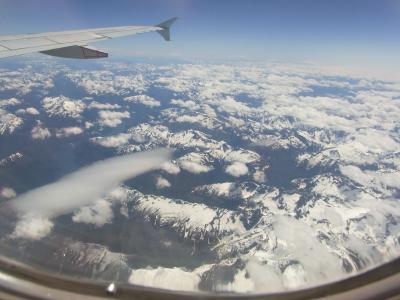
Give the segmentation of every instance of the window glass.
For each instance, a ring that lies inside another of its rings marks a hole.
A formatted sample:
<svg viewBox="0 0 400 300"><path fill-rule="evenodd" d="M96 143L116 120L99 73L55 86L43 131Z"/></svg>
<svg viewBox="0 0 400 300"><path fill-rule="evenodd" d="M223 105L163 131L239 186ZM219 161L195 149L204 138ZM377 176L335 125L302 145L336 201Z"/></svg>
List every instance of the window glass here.
<svg viewBox="0 0 400 300"><path fill-rule="evenodd" d="M39 47L23 55L0 58L0 254L49 273L94 280L153 287L177 291L208 292L269 293L304 288L348 277L398 257L400 232L400 96L399 49L400 5L398 1L210 1L44 1L0 1L0 56L13 48ZM21 41L12 40L13 35L133 25L152 26L151 32L94 43L90 38L118 37L121 32L86 32L77 35L86 42L76 42L76 33L65 36L43 36ZM56 51L44 45L66 41L71 48ZM170 27L171 42L164 41L169 25L162 22L176 16L180 18ZM53 56L106 56L100 59L78 59Z"/></svg>

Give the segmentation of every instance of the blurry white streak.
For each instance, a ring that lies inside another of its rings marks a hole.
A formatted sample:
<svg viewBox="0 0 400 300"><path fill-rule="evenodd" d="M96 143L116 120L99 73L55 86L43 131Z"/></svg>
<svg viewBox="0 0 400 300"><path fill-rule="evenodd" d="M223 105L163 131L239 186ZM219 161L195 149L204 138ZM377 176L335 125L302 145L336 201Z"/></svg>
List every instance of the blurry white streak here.
<svg viewBox="0 0 400 300"><path fill-rule="evenodd" d="M119 185L119 184L128 179L158 168L164 163L170 159L173 150L165 149L156 150L112 158L92 164L62 178L56 182L40 187L23 194L10 202L11 207L15 210L20 219L20 223L27 224L30 220L47 219L74 212L77 209L89 205L105 196ZM21 232L19 230L22 224L17 224L14 236L19 237L40 238L44 235L31 235L25 230ZM51 230L43 231L45 236Z"/></svg>

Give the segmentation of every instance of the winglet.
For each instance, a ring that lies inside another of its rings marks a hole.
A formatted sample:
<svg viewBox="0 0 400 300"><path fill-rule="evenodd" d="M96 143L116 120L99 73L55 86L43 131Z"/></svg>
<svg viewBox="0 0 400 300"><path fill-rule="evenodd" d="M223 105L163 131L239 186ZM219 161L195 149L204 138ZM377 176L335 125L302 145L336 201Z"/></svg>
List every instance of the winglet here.
<svg viewBox="0 0 400 300"><path fill-rule="evenodd" d="M173 23L179 18L175 17L168 20L157 25L155 26L161 29L157 31L166 41L170 41L170 28Z"/></svg>

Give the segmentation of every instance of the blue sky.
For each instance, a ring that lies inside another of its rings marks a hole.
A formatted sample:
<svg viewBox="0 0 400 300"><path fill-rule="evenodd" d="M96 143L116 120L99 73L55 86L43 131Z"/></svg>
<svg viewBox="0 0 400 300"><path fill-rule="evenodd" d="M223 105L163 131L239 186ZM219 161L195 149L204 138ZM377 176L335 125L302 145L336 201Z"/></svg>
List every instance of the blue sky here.
<svg viewBox="0 0 400 300"><path fill-rule="evenodd" d="M340 64L362 64L399 66L400 40L400 0L273 0L145 0L141 1L129 0L102 1L86 0L0 0L0 34L35 32L124 25L151 25L173 16L181 17L173 30L173 42L165 43L155 34L151 34L98 43L96 47L110 50L114 57L125 56L179 57L185 59L213 59L295 61L313 61L332 62Z"/></svg>

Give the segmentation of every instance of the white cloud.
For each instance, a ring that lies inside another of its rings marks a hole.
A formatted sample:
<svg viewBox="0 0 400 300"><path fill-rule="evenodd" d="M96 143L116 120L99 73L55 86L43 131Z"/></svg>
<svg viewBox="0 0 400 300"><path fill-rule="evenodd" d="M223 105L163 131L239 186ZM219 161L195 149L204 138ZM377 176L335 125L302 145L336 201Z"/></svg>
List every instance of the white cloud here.
<svg viewBox="0 0 400 300"><path fill-rule="evenodd" d="M210 105L204 104L203 103L202 108L203 112L208 116L211 118L215 118L217 117L217 113L215 111Z"/></svg>
<svg viewBox="0 0 400 300"><path fill-rule="evenodd" d="M214 168L209 166L200 164L196 162L186 161L180 161L179 163L181 168L191 173L197 174L201 173L210 172Z"/></svg>
<svg viewBox="0 0 400 300"><path fill-rule="evenodd" d="M79 135L83 133L83 129L79 127L67 127L65 128L57 129L56 132L56 137L59 138L67 137L77 135Z"/></svg>
<svg viewBox="0 0 400 300"><path fill-rule="evenodd" d="M191 173L197 174L202 173L209 172L214 169L212 165L208 162L207 158L204 154L194 153L194 152L185 155L177 160L178 163L181 168Z"/></svg>
<svg viewBox="0 0 400 300"><path fill-rule="evenodd" d="M254 291L268 293L281 291L285 289L284 285L282 284L282 280L279 273L275 271L273 267L263 264L259 263L255 258L246 263L246 269L248 273L250 278L254 284L253 292ZM268 284L266 284L266 278L268 278Z"/></svg>
<svg viewBox="0 0 400 300"><path fill-rule="evenodd" d="M290 217L282 216L276 216L276 221L273 225L274 231L278 239L277 254L290 253L292 259L298 261L301 266L305 271L306 275L305 281L309 284L325 281L332 281L344 276L344 272L342 268L342 263L339 257L330 251L316 238L316 234L313 229L303 222ZM293 286L298 280L297 275L292 278L287 278L287 284ZM304 272L300 275L304 277Z"/></svg>
<svg viewBox="0 0 400 300"><path fill-rule="evenodd" d="M8 199L16 197L17 194L16 193L12 188L8 187L0 187L0 198L4 198Z"/></svg>
<svg viewBox="0 0 400 300"><path fill-rule="evenodd" d="M225 161L232 162L251 163L257 162L261 159L260 155L255 152L250 150L246 150L242 149L234 150L229 149L228 151L227 149L225 156L223 157Z"/></svg>
<svg viewBox="0 0 400 300"><path fill-rule="evenodd" d="M15 210L20 219L16 226L15 235L19 237L27 236L28 237L37 236L38 238L43 237L44 233L49 233L43 227L49 229L48 222L40 222L37 220L49 219L72 212L79 208L90 205L95 201L105 196L119 185L123 181L157 168L163 163L170 159L171 151L166 149L161 149L157 150L139 153L112 158L92 164L66 176L55 182L32 190L17 197L10 202L11 207ZM31 222L43 225L40 230L41 234L37 234L37 230L34 226L30 232L29 225Z"/></svg>
<svg viewBox="0 0 400 300"><path fill-rule="evenodd" d="M245 163L239 162L235 162L233 163L227 167L226 166L225 172L230 175L235 177L239 177L248 174L248 168Z"/></svg>
<svg viewBox="0 0 400 300"><path fill-rule="evenodd" d="M98 114L100 119L98 121L101 126L112 127L116 127L121 124L122 124L122 119L126 118L130 118L130 114L128 111L120 112L104 110L103 111L99 111Z"/></svg>
<svg viewBox="0 0 400 300"><path fill-rule="evenodd" d="M115 148L128 144L130 139L131 139L131 135L122 133L117 135L105 137L97 137L89 139L94 143L101 146L109 148Z"/></svg>
<svg viewBox="0 0 400 300"><path fill-rule="evenodd" d="M38 110L37 109L33 107L31 107L24 109L20 109L15 112L18 114L25 114L38 115L40 114Z"/></svg>
<svg viewBox="0 0 400 300"><path fill-rule="evenodd" d="M159 176L157 176L155 182L156 188L158 189L162 189L171 187L171 185L169 181L163 177Z"/></svg>
<svg viewBox="0 0 400 300"><path fill-rule="evenodd" d="M125 188L121 186L112 191L107 195L107 199L114 201L122 202L128 199L128 190Z"/></svg>
<svg viewBox="0 0 400 300"><path fill-rule="evenodd" d="M203 127L206 128L211 129L215 129L217 126L215 120L212 119L207 116L201 114L191 115L185 114L183 115L178 113L178 115L176 116L170 116L175 119L174 120L175 122L182 123L191 123L198 124Z"/></svg>
<svg viewBox="0 0 400 300"><path fill-rule="evenodd" d="M50 133L49 129L45 128L39 120L37 124L31 131L31 135L32 139L37 140L44 140L51 137L51 133Z"/></svg>
<svg viewBox="0 0 400 300"><path fill-rule="evenodd" d="M363 172L361 169L356 166L349 165L347 166L342 166L341 165L340 170L342 174L348 177L352 180L360 184L365 186L369 186L373 183L374 177L372 174L368 174Z"/></svg>
<svg viewBox="0 0 400 300"><path fill-rule="evenodd" d="M351 136L351 140L350 143L355 144L358 149L363 150L365 149L365 152L377 153L379 154L387 152L391 153L393 152L400 151L400 145L385 131L381 130L381 131L370 128L361 130L356 134Z"/></svg>
<svg viewBox="0 0 400 300"><path fill-rule="evenodd" d="M21 104L21 101L19 99L15 98L9 98L11 99L4 100L0 100L0 108L8 106L15 106Z"/></svg>
<svg viewBox="0 0 400 300"><path fill-rule="evenodd" d="M145 95L134 95L136 96L125 97L124 100L128 102L134 103L138 103L151 107L158 107L161 105L160 101L157 100L149 96Z"/></svg>
<svg viewBox="0 0 400 300"><path fill-rule="evenodd" d="M85 124L84 123L86 129L89 129L93 127L95 125L93 123L86 121Z"/></svg>
<svg viewBox="0 0 400 300"><path fill-rule="evenodd" d="M274 270L274 268L268 265L260 263L255 257L246 263L245 269L238 271L233 278L232 282L217 285L216 289L221 292L251 293L264 293L281 292L286 289L282 282L282 279L279 273Z"/></svg>
<svg viewBox="0 0 400 300"><path fill-rule="evenodd" d="M307 276L306 272L303 267L299 264L292 264L288 266L287 266L282 274L282 282L284 286L288 289L294 289L299 288L306 285L307 283Z"/></svg>
<svg viewBox="0 0 400 300"><path fill-rule="evenodd" d="M100 199L90 206L88 206L81 208L72 216L72 220L77 223L93 224L98 227L100 227L107 223L111 223L113 216L112 205L110 202L103 199Z"/></svg>
<svg viewBox="0 0 400 300"><path fill-rule="evenodd" d="M186 108L191 110L195 110L199 108L199 107L194 101L190 100L173 99L169 102L173 105L180 106L178 107Z"/></svg>
<svg viewBox="0 0 400 300"><path fill-rule="evenodd" d="M201 276L204 271L210 267L204 266L206 267L201 267L193 271L187 271L183 269L179 268L167 268L159 267L155 269L150 268L133 270L129 278L129 283L131 284L150 287L179 291L194 291L198 290L198 286L201 280Z"/></svg>
<svg viewBox="0 0 400 300"><path fill-rule="evenodd" d="M170 174L175 175L179 173L180 173L180 167L175 164L171 162L165 162L161 167L161 169Z"/></svg>
<svg viewBox="0 0 400 300"><path fill-rule="evenodd" d="M248 273L247 270L240 270L240 271L236 273L231 282L225 283L216 283L215 289L219 292L240 293L249 293L254 291L255 289L255 284L251 278L250 278ZM267 275L269 278L272 275L268 273L264 273L263 276ZM272 276L272 281L275 285L276 283L273 277Z"/></svg>
<svg viewBox="0 0 400 300"><path fill-rule="evenodd" d="M245 104L241 102L237 101L233 98L233 97L229 96L224 99L220 100L219 101L218 111L225 112L232 114L238 114L240 115L248 113L252 111L252 109L250 108Z"/></svg>
<svg viewBox="0 0 400 300"><path fill-rule="evenodd" d="M387 188L395 188L400 190L400 171L394 172L378 172L366 170L364 171L358 167L353 165L347 165L345 166L340 166L341 173L349 178L353 181L363 186L367 187L371 187L375 189L379 190L383 192L387 192Z"/></svg>
<svg viewBox="0 0 400 300"><path fill-rule="evenodd" d="M48 235L51 231L54 226L54 224L47 218L26 215L21 219L17 223L15 228L11 236L13 238L21 238L33 240L39 240Z"/></svg>
<svg viewBox="0 0 400 300"><path fill-rule="evenodd" d="M121 106L117 104L103 103L101 103L96 101L92 101L89 105L88 108L91 109L108 110L117 109L121 108Z"/></svg>

